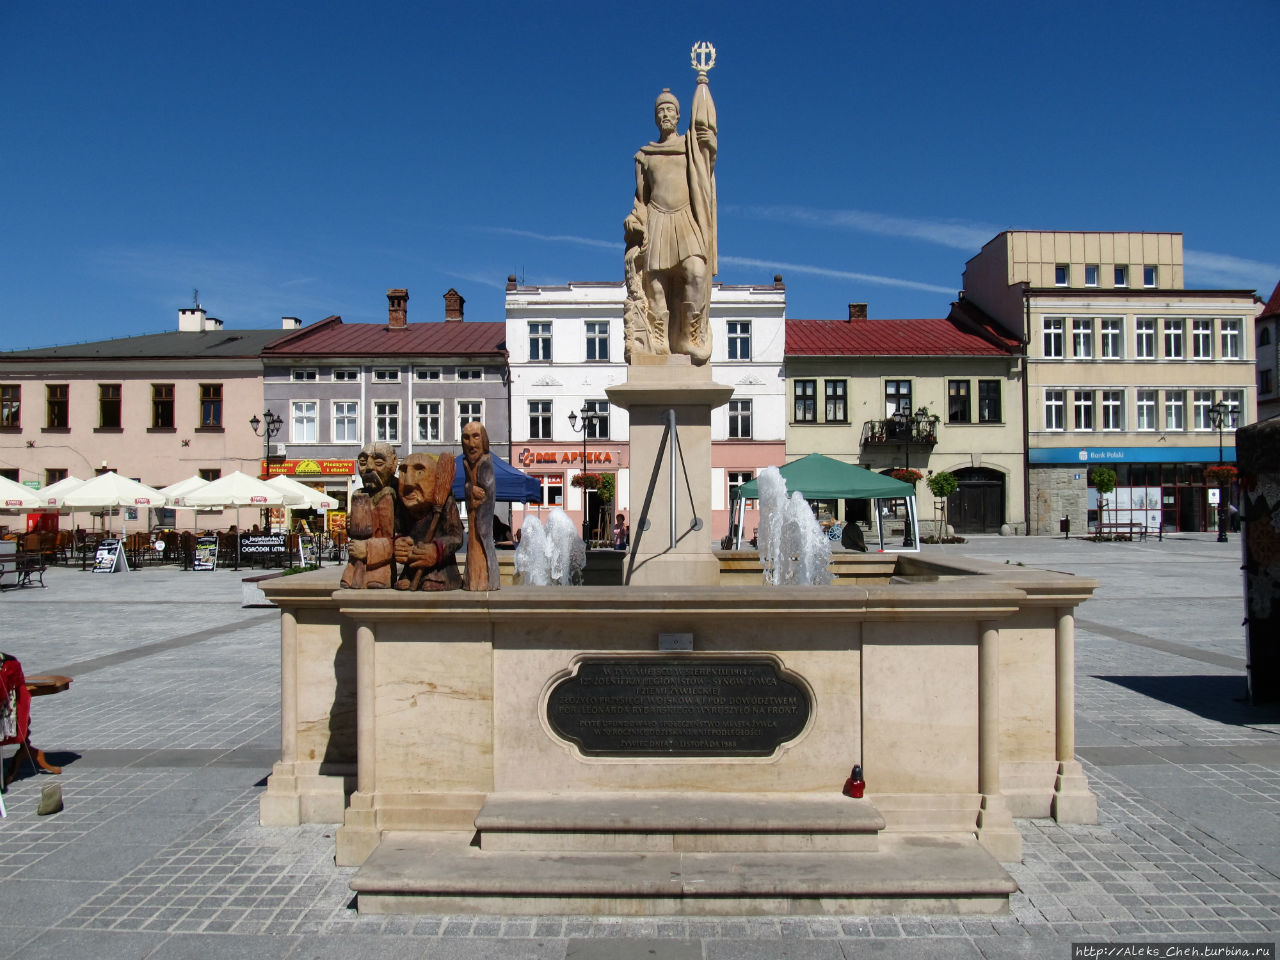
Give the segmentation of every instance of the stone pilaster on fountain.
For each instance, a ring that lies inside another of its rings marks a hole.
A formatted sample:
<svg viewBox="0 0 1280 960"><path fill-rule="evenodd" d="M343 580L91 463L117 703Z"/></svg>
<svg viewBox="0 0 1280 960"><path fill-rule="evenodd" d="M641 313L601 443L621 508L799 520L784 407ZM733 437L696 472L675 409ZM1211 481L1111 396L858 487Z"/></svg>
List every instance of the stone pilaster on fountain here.
<svg viewBox="0 0 1280 960"><path fill-rule="evenodd" d="M640 586L713 585L719 583L719 564L712 550L711 519L711 412L729 401L734 388L713 382L710 366L693 366L686 355L632 357L626 383L606 389L610 403L629 411L632 516L631 523L632 548L624 565L624 583ZM674 409L678 436L677 454L673 462L668 441L669 412ZM671 544L671 470L675 469L675 545Z"/></svg>

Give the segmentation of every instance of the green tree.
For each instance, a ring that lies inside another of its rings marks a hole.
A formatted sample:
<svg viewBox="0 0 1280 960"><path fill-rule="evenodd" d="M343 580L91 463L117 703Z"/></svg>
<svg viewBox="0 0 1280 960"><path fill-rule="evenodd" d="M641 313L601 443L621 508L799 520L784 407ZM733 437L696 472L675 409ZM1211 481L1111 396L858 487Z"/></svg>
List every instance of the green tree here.
<svg viewBox="0 0 1280 960"><path fill-rule="evenodd" d="M1090 479L1099 496L1098 508L1099 512L1099 523L1103 522L1103 513L1106 502L1106 497L1115 490L1117 479L1116 471L1107 467L1095 467L1090 472Z"/></svg>
<svg viewBox="0 0 1280 960"><path fill-rule="evenodd" d="M949 524L949 506L948 499L958 488L958 480L955 475L947 471L938 471L929 476L926 483L935 500L941 504L943 520L943 531L939 535L940 541L943 537Z"/></svg>

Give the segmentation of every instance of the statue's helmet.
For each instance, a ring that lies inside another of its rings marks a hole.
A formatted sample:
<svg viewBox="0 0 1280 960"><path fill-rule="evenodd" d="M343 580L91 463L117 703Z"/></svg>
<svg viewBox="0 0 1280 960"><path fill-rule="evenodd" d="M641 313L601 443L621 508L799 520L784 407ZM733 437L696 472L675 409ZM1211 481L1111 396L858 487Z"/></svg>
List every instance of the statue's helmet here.
<svg viewBox="0 0 1280 960"><path fill-rule="evenodd" d="M680 113L680 107L678 99L671 93L669 88L664 88L660 95L656 98L654 108L656 114L658 107L665 103L669 103L674 106L678 117Z"/></svg>

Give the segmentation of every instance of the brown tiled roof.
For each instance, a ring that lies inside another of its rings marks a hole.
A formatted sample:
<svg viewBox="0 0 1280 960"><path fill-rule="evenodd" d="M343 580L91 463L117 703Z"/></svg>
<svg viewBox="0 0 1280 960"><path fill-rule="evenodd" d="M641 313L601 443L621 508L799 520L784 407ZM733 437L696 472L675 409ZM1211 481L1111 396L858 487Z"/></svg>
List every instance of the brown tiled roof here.
<svg viewBox="0 0 1280 960"><path fill-rule="evenodd" d="M1276 315L1280 315L1280 283L1278 283L1260 316Z"/></svg>
<svg viewBox="0 0 1280 960"><path fill-rule="evenodd" d="M339 356L432 356L505 355L505 322L412 322L402 329L391 330L383 323L343 323L341 317L334 316L279 339L263 352L264 358Z"/></svg>
<svg viewBox="0 0 1280 960"><path fill-rule="evenodd" d="M982 329L959 318L928 318L924 319L887 319L827 320L787 319L786 324L786 355L791 356L1006 356L1017 351L1017 341L993 329Z"/></svg>

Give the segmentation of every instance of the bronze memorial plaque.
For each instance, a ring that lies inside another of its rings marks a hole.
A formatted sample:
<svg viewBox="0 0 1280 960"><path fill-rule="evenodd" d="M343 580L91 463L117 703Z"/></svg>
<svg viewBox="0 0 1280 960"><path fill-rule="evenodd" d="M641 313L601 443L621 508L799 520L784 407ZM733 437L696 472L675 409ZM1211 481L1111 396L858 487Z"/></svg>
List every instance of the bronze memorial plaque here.
<svg viewBox="0 0 1280 960"><path fill-rule="evenodd" d="M768 659L678 657L618 658L589 659L580 663L577 674L556 684L547 701L548 722L558 735L576 744L584 754L599 756L768 756L781 744L796 737L807 723L811 706L804 688L780 675L775 661Z"/></svg>

